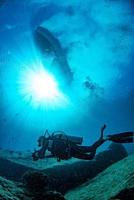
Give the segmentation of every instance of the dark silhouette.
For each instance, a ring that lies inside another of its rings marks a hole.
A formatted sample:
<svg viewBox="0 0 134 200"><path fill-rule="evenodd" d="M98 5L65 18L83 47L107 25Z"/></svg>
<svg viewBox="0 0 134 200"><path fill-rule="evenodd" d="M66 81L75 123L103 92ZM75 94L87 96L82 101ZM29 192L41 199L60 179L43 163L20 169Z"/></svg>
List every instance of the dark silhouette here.
<svg viewBox="0 0 134 200"><path fill-rule="evenodd" d="M41 148L40 150L35 151L32 155L34 161L38 160L39 159L56 157L57 159L57 161L63 160L67 160L73 157L76 158L86 160L92 160L95 156L97 148L102 145L105 141L111 141L119 143L128 143L133 142L134 136L134 132L126 132L117 134L109 135L105 137L103 135L106 125L104 125L101 129L101 133L100 137L93 145L89 146L81 146L82 142L82 137L78 137L66 135L64 132L59 131L55 132L51 135L50 136L48 132L46 129L45 135L38 138L38 146L42 147ZM45 155L47 150L50 152L52 153L48 155ZM48 137L45 136L48 134Z"/></svg>
<svg viewBox="0 0 134 200"><path fill-rule="evenodd" d="M59 41L53 34L53 33L49 31L49 30L44 27L40 26L39 25L35 31L34 36L34 38L36 43L43 55L46 54L53 54L55 58L53 62L58 64L56 65L59 69L63 76L64 76L68 83L71 83L73 80L73 74L66 58L65 52L62 47L62 46Z"/></svg>

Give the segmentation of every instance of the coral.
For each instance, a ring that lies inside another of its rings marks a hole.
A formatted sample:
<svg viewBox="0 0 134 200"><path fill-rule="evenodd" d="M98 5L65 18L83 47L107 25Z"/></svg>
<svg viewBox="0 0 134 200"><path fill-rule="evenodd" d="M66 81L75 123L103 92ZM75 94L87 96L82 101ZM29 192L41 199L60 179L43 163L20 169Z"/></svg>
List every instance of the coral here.
<svg viewBox="0 0 134 200"><path fill-rule="evenodd" d="M64 196L60 193L55 191L49 191L49 180L47 175L41 172L37 171L30 171L26 172L23 176L23 181L27 190L31 193L28 193L31 195L33 200L38 200L36 199L41 200L65 200Z"/></svg>

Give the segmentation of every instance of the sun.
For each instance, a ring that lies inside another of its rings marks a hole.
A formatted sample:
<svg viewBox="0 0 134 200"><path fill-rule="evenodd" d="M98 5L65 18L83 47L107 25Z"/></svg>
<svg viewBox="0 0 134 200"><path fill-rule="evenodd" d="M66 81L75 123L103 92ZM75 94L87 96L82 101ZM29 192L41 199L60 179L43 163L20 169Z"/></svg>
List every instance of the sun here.
<svg viewBox="0 0 134 200"><path fill-rule="evenodd" d="M36 72L34 72L34 71L29 74L28 82L29 82L27 86L28 86L29 91L37 100L41 101L50 100L56 97L59 93L58 89L57 84L53 77L44 70L40 70Z"/></svg>
<svg viewBox="0 0 134 200"><path fill-rule="evenodd" d="M57 106L61 106L66 103L67 103L67 99L60 89L58 83L53 75L45 69L42 65L38 65L38 67L33 66L27 69L24 69L22 74L21 75L19 83L19 89L21 94L26 101L28 101L32 102L32 104L37 106L42 105L50 107Z"/></svg>

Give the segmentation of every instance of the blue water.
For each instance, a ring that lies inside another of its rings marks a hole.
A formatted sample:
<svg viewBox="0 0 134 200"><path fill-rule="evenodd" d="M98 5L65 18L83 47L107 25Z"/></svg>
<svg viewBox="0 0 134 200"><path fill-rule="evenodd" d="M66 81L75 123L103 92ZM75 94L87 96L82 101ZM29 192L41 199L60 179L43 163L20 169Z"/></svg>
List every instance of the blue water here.
<svg viewBox="0 0 134 200"><path fill-rule="evenodd" d="M116 0L70 0L66 1L60 0L25 0L23 1L15 0L0 1L0 113L0 146L6 148L23 150L28 149L33 149L39 136L44 133L46 127L49 131L62 130L73 135L83 136L86 144L90 144L99 137L100 128L105 122L108 126L105 134L116 133L123 131L134 130L134 80L133 76L134 72L134 14L133 10L134 6L133 0ZM66 75L55 75L56 65L51 67L53 56L46 56L41 55L39 49L36 45L33 36L35 31L38 26L42 26L48 29L60 43L74 77L71 85L61 84ZM43 84L40 77L43 72L51 77L50 84L45 85L45 93L42 97ZM134 152L134 145L127 145L129 152ZM57 87L53 91L51 87L53 85ZM37 86L36 81L40 83Z"/></svg>

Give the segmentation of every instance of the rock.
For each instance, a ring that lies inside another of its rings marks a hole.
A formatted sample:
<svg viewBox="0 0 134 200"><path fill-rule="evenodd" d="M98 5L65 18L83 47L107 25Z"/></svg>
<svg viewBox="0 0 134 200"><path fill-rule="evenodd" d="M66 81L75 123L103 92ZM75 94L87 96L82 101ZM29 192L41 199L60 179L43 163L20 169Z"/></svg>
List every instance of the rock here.
<svg viewBox="0 0 134 200"><path fill-rule="evenodd" d="M66 194L66 199L71 200L113 200L111 199L118 200L130 200L134 199L134 155L131 155L116 163L111 166L101 173L95 178L90 181L87 182L74 190L71 191Z"/></svg>
<svg viewBox="0 0 134 200"><path fill-rule="evenodd" d="M43 170L44 172L45 173L50 176L51 180L52 179L50 184L52 188L60 192L64 193L71 189L80 185L88 180L92 179L93 178L99 173L106 169L107 167L116 162L122 159L128 155L123 145L114 143L112 143L109 147L109 149L98 154L94 160L90 161L80 161L70 164L66 164L62 166L56 166L53 168L51 168Z"/></svg>
<svg viewBox="0 0 134 200"><path fill-rule="evenodd" d="M21 181L21 178L24 173L29 170L33 170L32 168L24 166L20 164L15 163L9 160L2 158L0 158L0 176L4 177L10 180L17 181Z"/></svg>
<svg viewBox="0 0 134 200"><path fill-rule="evenodd" d="M50 188L51 190L55 190L64 194L66 192L71 189L80 185L90 179L94 178L97 174L101 172L109 166L114 163L122 159L127 156L127 153L123 145L119 144L111 144L108 150L102 152L98 154L94 160L90 161L79 161L71 163L69 161L65 163L63 161L63 165L59 165L55 166L55 165L40 171L48 175L49 176L50 184ZM0 175L5 177L8 179L16 181L22 181L21 178L26 171L35 171L32 167L32 160L31 163L31 169L30 167L30 163L28 167L21 164L17 163L17 158L15 162L7 160L3 158L0 158L1 165L0 166Z"/></svg>
<svg viewBox="0 0 134 200"><path fill-rule="evenodd" d="M46 191L47 189L48 191L49 181L48 176L41 172L37 171L30 171L26 172L23 176L23 182L25 186L31 193L35 195L39 195Z"/></svg>
<svg viewBox="0 0 134 200"><path fill-rule="evenodd" d="M0 178L0 200L65 200L64 196L60 193L55 191L45 190L47 189L43 187L45 181L45 186L46 184L46 177L44 174L37 172L27 172L29 173L25 174L25 186L28 187L28 192L26 189L21 183L15 183L12 181L7 180L1 177ZM33 183L31 182L32 180L33 182Z"/></svg>
<svg viewBox="0 0 134 200"><path fill-rule="evenodd" d="M64 196L60 193L55 191L50 191L46 192L46 194L44 196L44 200L65 200Z"/></svg>
<svg viewBox="0 0 134 200"><path fill-rule="evenodd" d="M65 200L64 196L61 193L54 191L49 190L49 179L47 175L41 172L37 171L29 171L25 173L23 177L23 180L25 188L28 193L32 198L34 200Z"/></svg>
<svg viewBox="0 0 134 200"><path fill-rule="evenodd" d="M0 200L30 200L29 198L25 196L23 189L17 186L17 184L13 183L15 182L9 181L1 177L0 178Z"/></svg>

